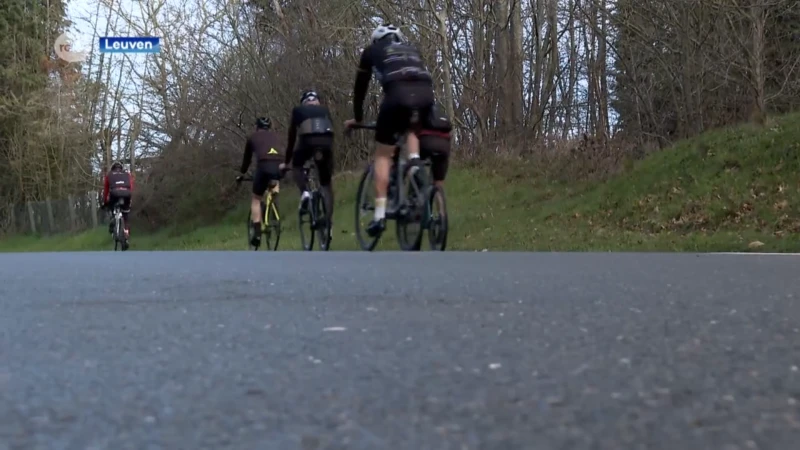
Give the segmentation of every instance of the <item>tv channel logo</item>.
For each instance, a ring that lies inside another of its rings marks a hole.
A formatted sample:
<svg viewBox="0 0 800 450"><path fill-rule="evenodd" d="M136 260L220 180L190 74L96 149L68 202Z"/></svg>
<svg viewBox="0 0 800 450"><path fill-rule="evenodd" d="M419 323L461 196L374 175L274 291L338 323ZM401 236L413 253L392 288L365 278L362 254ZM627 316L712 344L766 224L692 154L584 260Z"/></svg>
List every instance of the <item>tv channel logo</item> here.
<svg viewBox="0 0 800 450"><path fill-rule="evenodd" d="M54 43L54 49L57 57L69 63L77 63L85 61L90 53L82 51L74 51L73 46L74 39L71 38L68 34L64 33L57 37Z"/></svg>
<svg viewBox="0 0 800 450"><path fill-rule="evenodd" d="M108 36L99 38L99 48L101 53L134 53L132 54L142 53L146 54L151 53L160 53L160 37L114 37Z"/></svg>

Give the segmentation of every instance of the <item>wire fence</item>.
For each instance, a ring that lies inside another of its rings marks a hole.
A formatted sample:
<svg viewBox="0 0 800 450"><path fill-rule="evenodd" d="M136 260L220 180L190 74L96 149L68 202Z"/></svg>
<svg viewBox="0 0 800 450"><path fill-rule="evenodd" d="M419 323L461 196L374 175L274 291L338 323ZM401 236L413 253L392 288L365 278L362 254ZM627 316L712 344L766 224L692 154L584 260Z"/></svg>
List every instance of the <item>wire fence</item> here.
<svg viewBox="0 0 800 450"><path fill-rule="evenodd" d="M104 221L105 213L99 209L98 193L93 190L82 195L71 196L65 199L54 200L50 199L43 201L12 205L0 205L0 234L8 235L21 234L48 235L61 233L82 231L96 227Z"/></svg>

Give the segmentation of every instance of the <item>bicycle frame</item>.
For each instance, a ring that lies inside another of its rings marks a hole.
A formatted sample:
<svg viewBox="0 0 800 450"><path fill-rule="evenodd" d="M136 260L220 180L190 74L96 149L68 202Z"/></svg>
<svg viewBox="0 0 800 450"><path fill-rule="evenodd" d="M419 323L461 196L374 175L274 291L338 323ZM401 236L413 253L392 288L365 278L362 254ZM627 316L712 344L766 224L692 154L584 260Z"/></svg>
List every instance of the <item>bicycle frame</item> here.
<svg viewBox="0 0 800 450"><path fill-rule="evenodd" d="M267 189L264 196L265 206L264 211L264 215L261 222L262 224L262 230L266 229L268 217L268 213L271 207L273 211L277 220L280 221L280 215L277 208L273 201L274 199L273 194L277 186L274 188Z"/></svg>
<svg viewBox="0 0 800 450"><path fill-rule="evenodd" d="M115 229L117 240L119 237L122 232L122 227L123 217L121 207L119 204L115 204L113 211L113 214L115 222Z"/></svg>
<svg viewBox="0 0 800 450"><path fill-rule="evenodd" d="M313 158L310 157L308 165L303 168L304 174L306 178L308 192L309 191L312 195L309 201L309 213L312 220L312 224L316 224L318 220L315 209L312 203L315 201L314 196L315 193L319 194L319 185L316 176L316 164Z"/></svg>

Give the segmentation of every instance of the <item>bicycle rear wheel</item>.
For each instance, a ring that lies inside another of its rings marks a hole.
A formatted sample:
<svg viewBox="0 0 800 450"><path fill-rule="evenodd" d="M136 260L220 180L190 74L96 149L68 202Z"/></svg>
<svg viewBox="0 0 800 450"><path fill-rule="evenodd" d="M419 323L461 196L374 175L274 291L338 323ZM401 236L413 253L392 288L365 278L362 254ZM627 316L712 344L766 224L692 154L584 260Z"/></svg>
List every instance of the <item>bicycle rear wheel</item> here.
<svg viewBox="0 0 800 450"><path fill-rule="evenodd" d="M448 227L448 221L445 195L443 190L434 184L430 190L428 197L425 219L426 223L425 227L428 231L429 242L431 250L438 251L444 251L447 243Z"/></svg>
<svg viewBox="0 0 800 450"><path fill-rule="evenodd" d="M114 251L116 251L120 250L121 245L120 238L120 223L119 219L115 218L114 233L113 232L114 244Z"/></svg>
<svg viewBox="0 0 800 450"><path fill-rule="evenodd" d="M316 221L316 229L320 250L329 251L331 222L329 218L323 195L320 191L315 191L312 195L312 207L314 212L313 216Z"/></svg>
<svg viewBox="0 0 800 450"><path fill-rule="evenodd" d="M429 179L421 161L416 160L409 163L404 175L405 202L403 215L398 217L396 221L396 229L399 246L404 251L420 251L424 228L424 217L426 210L427 198L426 194L430 185ZM412 168L417 168L412 175Z"/></svg>
<svg viewBox="0 0 800 450"><path fill-rule="evenodd" d="M272 193L272 200L266 212L265 219L266 228L265 229L265 238L266 248L273 251L277 250L281 234L281 227L279 210L276 196Z"/></svg>
<svg viewBox="0 0 800 450"><path fill-rule="evenodd" d="M123 224L123 219L115 215L114 236L114 251L126 251L128 247L124 229Z"/></svg>
<svg viewBox="0 0 800 450"><path fill-rule="evenodd" d="M304 250L309 251L313 250L314 239L315 239L313 227L312 228L313 218L311 207L311 199L306 202L307 203L305 208L301 208L298 213L298 223L301 240L301 244Z"/></svg>
<svg viewBox="0 0 800 450"><path fill-rule="evenodd" d="M380 236L370 237L366 232L366 225L361 225L361 221L367 214L367 224L372 218L375 210L374 197L370 202L369 195L374 193L373 165L369 164L363 173L360 180L357 192L355 210L355 220L356 236L360 246L365 251L373 251L380 240Z"/></svg>

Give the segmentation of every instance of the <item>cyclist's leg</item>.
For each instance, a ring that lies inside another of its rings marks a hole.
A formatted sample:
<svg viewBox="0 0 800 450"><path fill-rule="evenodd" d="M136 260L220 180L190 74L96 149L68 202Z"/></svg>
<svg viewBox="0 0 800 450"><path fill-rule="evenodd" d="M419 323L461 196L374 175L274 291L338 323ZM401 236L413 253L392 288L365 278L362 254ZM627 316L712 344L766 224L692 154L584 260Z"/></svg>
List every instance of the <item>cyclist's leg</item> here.
<svg viewBox="0 0 800 450"><path fill-rule="evenodd" d="M123 227L127 236L130 233L129 216L131 204L131 197L129 196L123 199L122 211Z"/></svg>
<svg viewBox="0 0 800 450"><path fill-rule="evenodd" d="M320 188L323 193L327 215L332 221L334 213L334 194L332 186L332 178L334 166L332 147L332 137L330 144L324 147L321 147L319 152L321 157L315 160L315 164L317 168L319 180Z"/></svg>
<svg viewBox="0 0 800 450"><path fill-rule="evenodd" d="M390 90L384 98L379 111L376 123L375 141L376 141L373 172L376 198L374 218L367 230L370 235L374 236L385 228L385 217L388 187L393 156L396 150L396 133L404 129L402 123L397 123L403 121L403 109L398 103L396 96ZM403 92L395 92L400 96ZM394 90L401 90L399 86Z"/></svg>
<svg viewBox="0 0 800 450"><path fill-rule="evenodd" d="M417 121L411 128L414 128L407 134L406 141L407 156L411 159L420 157L420 144L417 132L425 124L427 124L434 105L434 98L433 87L427 83L420 82L420 83L409 84L407 88L406 100L410 109L416 110L418 114Z"/></svg>
<svg viewBox="0 0 800 450"><path fill-rule="evenodd" d="M112 192L109 196L109 200L107 204L107 208L106 212L108 213L109 223L108 227L109 229L109 233L114 234L115 219L114 221L113 207L117 200L115 196L114 196Z"/></svg>
<svg viewBox="0 0 800 450"><path fill-rule="evenodd" d="M267 181L267 188L272 195L272 202L277 209L278 205L278 197L280 190L280 178L281 180L280 162L276 160L265 161L263 165L263 170L266 175Z"/></svg>
<svg viewBox="0 0 800 450"><path fill-rule="evenodd" d="M304 142L305 138L301 136L300 139L300 144L295 151L292 158L292 170L293 178L301 194L301 209L305 204L307 199L311 197L308 191L307 180L303 167L309 156L308 149Z"/></svg>
<svg viewBox="0 0 800 450"><path fill-rule="evenodd" d="M431 170L433 177L434 184L438 187L443 187L449 167L449 153L434 153L431 158Z"/></svg>
<svg viewBox="0 0 800 450"><path fill-rule="evenodd" d="M253 231L253 237L251 242L254 246L260 244L261 226L262 217L263 213L261 209L261 200L268 187L269 178L268 174L264 171L263 162L259 162L254 173L253 177L251 201L251 224Z"/></svg>
<svg viewBox="0 0 800 450"><path fill-rule="evenodd" d="M439 187L443 186L449 166L450 144L450 138L443 136L429 133L420 136L420 154L421 158L431 160L431 168L434 184Z"/></svg>

